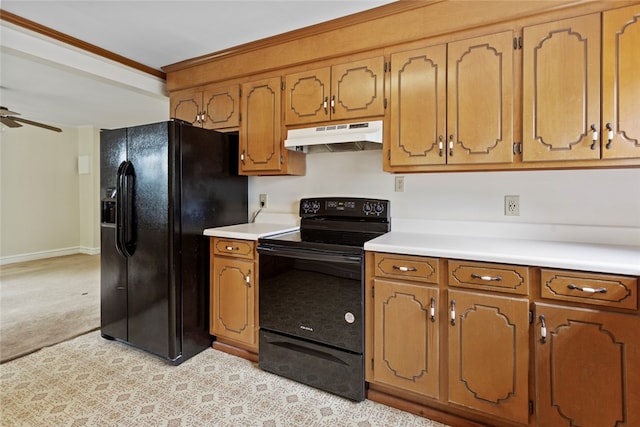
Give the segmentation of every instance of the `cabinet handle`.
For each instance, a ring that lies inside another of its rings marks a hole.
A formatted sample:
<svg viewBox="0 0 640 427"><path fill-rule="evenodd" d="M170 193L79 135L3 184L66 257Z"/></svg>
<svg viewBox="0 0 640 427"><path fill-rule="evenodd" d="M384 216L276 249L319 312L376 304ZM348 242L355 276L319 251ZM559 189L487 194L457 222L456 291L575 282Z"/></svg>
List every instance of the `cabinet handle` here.
<svg viewBox="0 0 640 427"><path fill-rule="evenodd" d="M323 105L325 112L325 114L328 114L328 97L325 97L324 100Z"/></svg>
<svg viewBox="0 0 640 427"><path fill-rule="evenodd" d="M393 265L393 269L396 270L398 270L404 272L412 272L417 271L417 268L415 267L409 267Z"/></svg>
<svg viewBox="0 0 640 427"><path fill-rule="evenodd" d="M249 287L250 289L251 285L250 280L251 270L249 270L249 272L247 276L245 278L248 288Z"/></svg>
<svg viewBox="0 0 640 427"><path fill-rule="evenodd" d="M432 297L431 299L430 312L430 318L432 322L435 322L435 302L436 304L435 298Z"/></svg>
<svg viewBox="0 0 640 427"><path fill-rule="evenodd" d="M610 149L611 147L612 142L614 134L613 135L613 131L611 123L607 123L606 126L607 131L608 129L608 135L607 140L606 149Z"/></svg>
<svg viewBox="0 0 640 427"><path fill-rule="evenodd" d="M331 109L333 114L335 114L335 95L333 95L331 101Z"/></svg>
<svg viewBox="0 0 640 427"><path fill-rule="evenodd" d="M503 277L499 276L487 276L479 275L475 273L473 273L472 272L471 277L475 279L479 279L485 281L501 281Z"/></svg>
<svg viewBox="0 0 640 427"><path fill-rule="evenodd" d="M540 342L543 344L547 343L546 342L547 332L546 326L545 317L544 315L540 315L539 317L541 324L540 334L541 334Z"/></svg>
<svg viewBox="0 0 640 427"><path fill-rule="evenodd" d="M451 134L449 140L449 156L453 156L453 147L454 143L453 138L454 140L454 136L455 135Z"/></svg>
<svg viewBox="0 0 640 427"><path fill-rule="evenodd" d="M606 293L608 289L604 288L599 288L583 287L579 287L574 284L569 284L567 287L572 290L578 290L587 293Z"/></svg>
<svg viewBox="0 0 640 427"><path fill-rule="evenodd" d="M243 150L240 156L240 159L243 165L245 164L245 151Z"/></svg>
<svg viewBox="0 0 640 427"><path fill-rule="evenodd" d="M598 131L595 124L592 124L590 128L591 128L592 132L592 140L593 142L590 149L595 150L597 147L598 135Z"/></svg>
<svg viewBox="0 0 640 427"><path fill-rule="evenodd" d="M439 156L442 157L443 155L443 137L441 134L439 137Z"/></svg>
<svg viewBox="0 0 640 427"><path fill-rule="evenodd" d="M451 319L450 321L452 326L455 326L455 320L456 316L455 309L455 300L452 300L451 303L451 308L450 313Z"/></svg>

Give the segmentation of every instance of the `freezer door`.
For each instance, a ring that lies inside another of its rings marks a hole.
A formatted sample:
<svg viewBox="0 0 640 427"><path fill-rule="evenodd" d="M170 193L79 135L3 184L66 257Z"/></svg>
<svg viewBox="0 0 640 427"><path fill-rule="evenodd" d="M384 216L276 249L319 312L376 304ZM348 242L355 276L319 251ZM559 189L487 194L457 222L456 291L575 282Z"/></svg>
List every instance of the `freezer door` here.
<svg viewBox="0 0 640 427"><path fill-rule="evenodd" d="M171 178L170 163L171 146L174 142L172 133L168 131L171 123L163 122L154 124L132 127L127 129L128 144L127 159L133 165L132 210L128 220L135 230L136 241L134 255L128 258L128 339L129 343L161 356L171 359L178 357L181 351L177 336L179 327L176 320L175 305L176 293L173 273L174 265L173 253L170 249L172 243L170 183Z"/></svg>

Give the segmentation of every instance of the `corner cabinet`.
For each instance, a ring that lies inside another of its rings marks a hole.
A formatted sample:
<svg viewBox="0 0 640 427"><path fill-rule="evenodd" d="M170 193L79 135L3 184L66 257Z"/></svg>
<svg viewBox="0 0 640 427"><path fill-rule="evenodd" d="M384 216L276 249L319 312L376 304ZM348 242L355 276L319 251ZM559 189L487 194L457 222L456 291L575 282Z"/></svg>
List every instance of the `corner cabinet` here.
<svg viewBox="0 0 640 427"><path fill-rule="evenodd" d="M282 128L282 84L280 76L242 84L242 118L240 132L239 172L244 175L305 175L305 158L303 153L288 150L284 148L284 144Z"/></svg>
<svg viewBox="0 0 640 427"><path fill-rule="evenodd" d="M619 427L640 425L640 406L637 401L640 396L640 318L638 314L638 279L633 277L543 269L541 273L541 300L535 303L535 355L538 425L545 426Z"/></svg>
<svg viewBox="0 0 640 427"><path fill-rule="evenodd" d="M640 107L640 87L637 76L640 65L638 50L640 43L640 5L523 28L523 162L546 161L589 160L623 158L640 158L640 122L637 118Z"/></svg>
<svg viewBox="0 0 640 427"><path fill-rule="evenodd" d="M287 75L285 87L285 124L291 125L384 115L384 56L383 56Z"/></svg>
<svg viewBox="0 0 640 427"><path fill-rule="evenodd" d="M236 84L227 86L208 86L176 91L170 95L170 117L188 122L195 126L203 127L209 129L234 129L239 126L240 110L240 86Z"/></svg>
<svg viewBox="0 0 640 427"><path fill-rule="evenodd" d="M210 241L211 246L210 315L210 333L216 337L217 341L257 354L258 350L258 314L257 257L254 241L241 240L213 237Z"/></svg>
<svg viewBox="0 0 640 427"><path fill-rule="evenodd" d="M513 106L514 80L513 57L513 33L509 31L410 51L392 53L390 132L388 159L388 169L392 172L430 170L426 166L453 164L511 163L513 159Z"/></svg>

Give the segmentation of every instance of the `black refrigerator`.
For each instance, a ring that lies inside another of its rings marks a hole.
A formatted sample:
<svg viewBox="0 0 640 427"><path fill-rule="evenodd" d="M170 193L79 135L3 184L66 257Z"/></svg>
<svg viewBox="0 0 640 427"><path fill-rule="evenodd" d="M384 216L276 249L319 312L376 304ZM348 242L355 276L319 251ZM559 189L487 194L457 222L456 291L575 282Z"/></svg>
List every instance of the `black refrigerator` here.
<svg viewBox="0 0 640 427"><path fill-rule="evenodd" d="M121 341L159 356L177 365L211 345L212 339L209 333L209 244L202 231L207 228L248 222L247 176L238 176L238 135L230 135L195 127L176 120L100 132L101 230L101 336Z"/></svg>

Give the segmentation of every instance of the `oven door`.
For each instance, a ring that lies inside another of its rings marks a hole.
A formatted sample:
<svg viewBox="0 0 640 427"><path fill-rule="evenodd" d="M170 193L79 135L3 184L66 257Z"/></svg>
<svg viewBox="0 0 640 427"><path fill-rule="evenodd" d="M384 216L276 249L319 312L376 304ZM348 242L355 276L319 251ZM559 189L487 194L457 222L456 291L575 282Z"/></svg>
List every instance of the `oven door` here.
<svg viewBox="0 0 640 427"><path fill-rule="evenodd" d="M363 249L355 247L346 247L342 250L328 250L316 247L304 247L304 244L292 245L264 244L260 243L258 247L259 259L259 309L260 329L284 334L356 353L363 353L364 314L363 305Z"/></svg>

